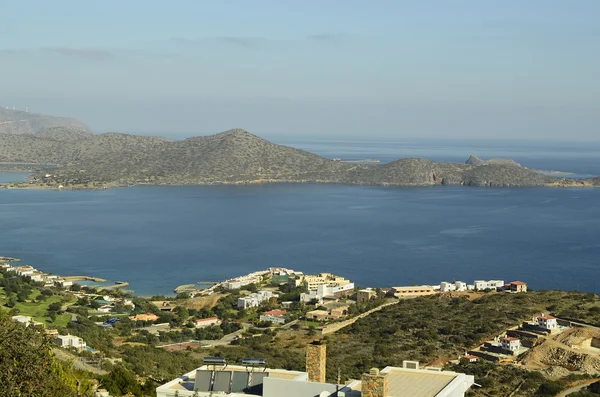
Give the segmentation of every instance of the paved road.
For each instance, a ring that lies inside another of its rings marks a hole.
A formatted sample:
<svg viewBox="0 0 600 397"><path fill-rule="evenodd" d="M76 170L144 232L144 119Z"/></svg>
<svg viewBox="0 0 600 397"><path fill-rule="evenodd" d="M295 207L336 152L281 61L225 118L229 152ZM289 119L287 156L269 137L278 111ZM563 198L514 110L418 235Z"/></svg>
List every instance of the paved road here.
<svg viewBox="0 0 600 397"><path fill-rule="evenodd" d="M242 328L236 332L226 335L220 340L206 340L200 341L202 345L221 346L228 345L235 339L240 336L247 329L251 327L251 324L247 323L242 323Z"/></svg>

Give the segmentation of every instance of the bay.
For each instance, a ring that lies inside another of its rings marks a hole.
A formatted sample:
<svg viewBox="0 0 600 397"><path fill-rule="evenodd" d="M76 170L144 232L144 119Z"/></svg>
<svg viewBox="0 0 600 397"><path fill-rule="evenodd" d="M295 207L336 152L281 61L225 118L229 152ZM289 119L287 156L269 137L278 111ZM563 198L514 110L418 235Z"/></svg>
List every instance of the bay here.
<svg viewBox="0 0 600 397"><path fill-rule="evenodd" d="M217 281L273 266L284 266L308 273L331 272L346 276L362 286L388 286L499 278L509 282L520 278L536 289L553 288L588 291L600 290L598 265L600 254L600 189L499 189L452 187L396 188L302 184L269 184L245 186L137 187L100 191L0 190L0 255L19 257L43 271L66 275L92 275L115 281L128 281L135 292L142 295L169 294L178 285L203 281ZM581 175L600 175L600 143L528 143L401 140L393 141L337 141L316 139L281 142L331 158L355 159L378 158L385 163L401 157L426 157L434 160L462 162L472 153L485 158L497 157L512 158L527 167L571 172ZM25 180L28 173L0 172L0 182Z"/></svg>
<svg viewBox="0 0 600 397"><path fill-rule="evenodd" d="M220 280L273 266L283 266L310 273L327 271L346 276L362 286L386 286L437 283L443 280L522 279L536 289L556 288L592 291L598 278L598 259L600 255L600 189L493 189L450 187L413 188L392 188L320 185L273 184L249 186L140 187L100 191L6 190L0 192L0 255L17 256L43 270L66 275L88 274L114 280L129 281L134 292L145 295L168 294L179 284Z"/></svg>

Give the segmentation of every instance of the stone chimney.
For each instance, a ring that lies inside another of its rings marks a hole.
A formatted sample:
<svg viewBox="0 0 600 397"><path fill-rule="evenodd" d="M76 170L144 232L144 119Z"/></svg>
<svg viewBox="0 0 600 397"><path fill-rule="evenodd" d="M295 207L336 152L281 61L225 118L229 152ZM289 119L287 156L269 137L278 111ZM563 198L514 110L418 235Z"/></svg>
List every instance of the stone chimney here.
<svg viewBox="0 0 600 397"><path fill-rule="evenodd" d="M308 375L308 380L311 382L326 383L326 345L313 343L308 345L306 349L306 371Z"/></svg>
<svg viewBox="0 0 600 397"><path fill-rule="evenodd" d="M362 384L361 388L363 397L388 397L388 379L387 374L381 374L377 368L372 368L368 374L363 374L362 379Z"/></svg>

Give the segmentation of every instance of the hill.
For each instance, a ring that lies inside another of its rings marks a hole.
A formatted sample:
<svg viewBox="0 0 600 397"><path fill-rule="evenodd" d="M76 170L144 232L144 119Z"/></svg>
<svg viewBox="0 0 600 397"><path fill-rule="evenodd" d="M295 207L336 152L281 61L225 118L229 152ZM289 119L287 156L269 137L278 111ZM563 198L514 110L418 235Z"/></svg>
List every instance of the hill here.
<svg viewBox="0 0 600 397"><path fill-rule="evenodd" d="M476 186L580 186L592 183L547 176L521 166L510 160L492 160L484 161L472 156L466 164L436 162L424 159L408 158L385 164L353 164L327 159L312 153L272 143L241 129L234 129L210 136L200 136L178 141L155 137L110 133L94 135L74 127L50 127L33 134L0 134L0 163L28 163L58 165L52 172L53 177L45 177L45 172L37 176L36 183L51 187L59 186L85 188L142 184L205 184L279 182L309 182L393 186L459 185Z"/></svg>
<svg viewBox="0 0 600 397"><path fill-rule="evenodd" d="M84 132L91 133L88 127L82 122L74 118L58 117L47 115L26 112L24 111L0 108L0 134L35 134L45 129L53 127L64 127L79 130Z"/></svg>

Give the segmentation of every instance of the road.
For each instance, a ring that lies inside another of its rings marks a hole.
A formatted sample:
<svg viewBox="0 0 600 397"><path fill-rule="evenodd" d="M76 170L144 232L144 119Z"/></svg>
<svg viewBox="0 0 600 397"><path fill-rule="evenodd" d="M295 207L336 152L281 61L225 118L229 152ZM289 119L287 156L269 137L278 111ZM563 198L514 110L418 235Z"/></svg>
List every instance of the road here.
<svg viewBox="0 0 600 397"><path fill-rule="evenodd" d="M568 395L579 391L593 383L599 380L595 379L592 379L590 380L586 380L581 384L577 385L565 390L557 395L556 397L567 397Z"/></svg>
<svg viewBox="0 0 600 397"><path fill-rule="evenodd" d="M242 323L242 328L236 332L226 335L220 340L203 340L199 342L203 345L220 346L229 345L233 340L240 336L247 329L251 327L251 324L247 323Z"/></svg>

